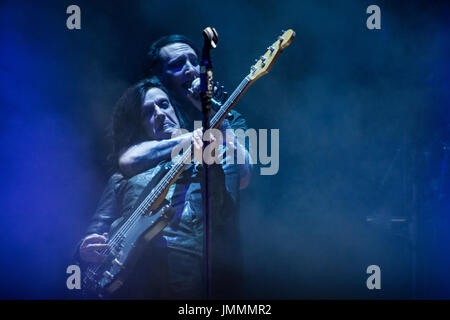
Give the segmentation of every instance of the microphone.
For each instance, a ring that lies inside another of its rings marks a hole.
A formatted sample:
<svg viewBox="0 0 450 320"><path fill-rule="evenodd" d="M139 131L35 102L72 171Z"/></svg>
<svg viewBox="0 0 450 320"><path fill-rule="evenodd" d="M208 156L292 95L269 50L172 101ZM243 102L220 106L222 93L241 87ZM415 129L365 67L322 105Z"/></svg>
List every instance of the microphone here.
<svg viewBox="0 0 450 320"><path fill-rule="evenodd" d="M191 86L188 90L196 99L199 99L200 89L200 77L196 78L192 81Z"/></svg>
<svg viewBox="0 0 450 320"><path fill-rule="evenodd" d="M220 86L219 82L213 82L215 81L212 82L213 86L213 95L212 100L213 104L218 106L220 107L226 100L228 96L228 92L226 92L224 86ZM192 81L191 87L187 89L196 99L200 99L200 78L197 78Z"/></svg>

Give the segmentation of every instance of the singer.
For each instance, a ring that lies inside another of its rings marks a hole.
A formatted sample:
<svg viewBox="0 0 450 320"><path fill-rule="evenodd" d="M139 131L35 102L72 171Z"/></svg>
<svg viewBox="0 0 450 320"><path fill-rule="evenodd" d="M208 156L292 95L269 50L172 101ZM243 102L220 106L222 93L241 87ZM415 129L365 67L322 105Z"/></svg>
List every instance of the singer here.
<svg viewBox="0 0 450 320"><path fill-rule="evenodd" d="M196 150L202 147L201 130L193 131L193 121L202 119L199 95L199 73L198 50L191 40L181 35L171 35L159 39L152 44L148 53L148 78L128 89L118 102L114 113L111 127L114 147L112 158L116 172L109 180L95 214L79 247L78 257L82 263L99 263L105 258L98 250L107 247L108 231L111 224L127 216L148 182L154 176L157 165L163 161L169 161L173 147L191 143ZM203 299L203 261L202 257L203 241L203 218L201 196L201 166L193 162L187 166L172 186L166 198L175 210L172 221L150 245L137 265L130 278L117 292L116 298L163 299ZM237 225L237 219L239 215L239 191L250 183L251 167L247 150L239 143L223 145L223 152L228 148L234 148L236 152L243 152L246 156L246 164L225 164L225 156L222 164L210 166L212 212L214 216L213 237L212 298L239 298L241 280L239 240ZM245 119L238 113L232 110L219 128L224 131L228 128L246 130ZM172 133L180 127L191 132L173 138Z"/></svg>

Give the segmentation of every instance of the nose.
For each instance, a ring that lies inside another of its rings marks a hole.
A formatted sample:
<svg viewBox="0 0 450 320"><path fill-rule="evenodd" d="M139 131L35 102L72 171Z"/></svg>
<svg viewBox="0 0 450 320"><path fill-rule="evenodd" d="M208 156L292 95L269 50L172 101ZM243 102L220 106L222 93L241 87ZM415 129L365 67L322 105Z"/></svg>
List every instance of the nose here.
<svg viewBox="0 0 450 320"><path fill-rule="evenodd" d="M162 118L160 117L164 116L164 114L163 110L159 107L155 105L154 110L154 114L156 118Z"/></svg>
<svg viewBox="0 0 450 320"><path fill-rule="evenodd" d="M191 63L189 60L186 63L185 71L185 75L188 76L193 75L194 73L194 76L197 72L195 68Z"/></svg>

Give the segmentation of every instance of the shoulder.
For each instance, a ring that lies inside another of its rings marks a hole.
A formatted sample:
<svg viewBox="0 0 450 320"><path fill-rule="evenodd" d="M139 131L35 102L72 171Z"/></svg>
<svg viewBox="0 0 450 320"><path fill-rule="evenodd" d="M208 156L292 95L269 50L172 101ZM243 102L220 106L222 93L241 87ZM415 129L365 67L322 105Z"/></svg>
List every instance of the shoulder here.
<svg viewBox="0 0 450 320"><path fill-rule="evenodd" d="M120 172L116 172L112 174L107 181L105 189L106 194L107 193L116 193L121 184L125 181L125 179L123 175Z"/></svg>
<svg viewBox="0 0 450 320"><path fill-rule="evenodd" d="M121 173L117 172L115 173L109 178L108 183L116 183L124 179L124 177Z"/></svg>

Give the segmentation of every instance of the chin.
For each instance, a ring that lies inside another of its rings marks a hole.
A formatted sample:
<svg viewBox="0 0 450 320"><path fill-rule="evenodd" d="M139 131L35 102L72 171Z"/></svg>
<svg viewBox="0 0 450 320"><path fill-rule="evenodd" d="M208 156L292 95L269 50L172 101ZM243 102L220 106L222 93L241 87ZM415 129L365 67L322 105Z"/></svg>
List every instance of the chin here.
<svg viewBox="0 0 450 320"><path fill-rule="evenodd" d="M164 140L171 139L172 137L173 132L171 131L167 131L165 132L160 134L159 136L159 140Z"/></svg>
<svg viewBox="0 0 450 320"><path fill-rule="evenodd" d="M190 91L186 90L183 89L182 91L178 93L178 96L185 101L189 101L188 94L189 96L189 92Z"/></svg>

